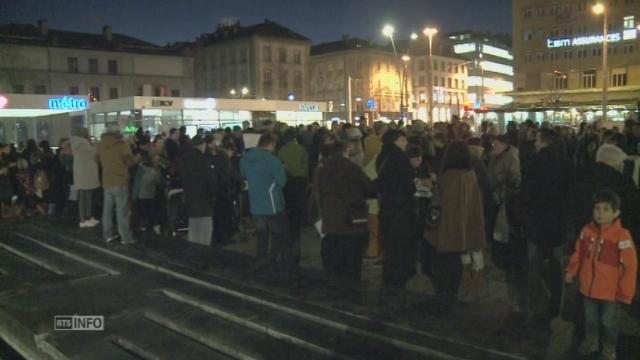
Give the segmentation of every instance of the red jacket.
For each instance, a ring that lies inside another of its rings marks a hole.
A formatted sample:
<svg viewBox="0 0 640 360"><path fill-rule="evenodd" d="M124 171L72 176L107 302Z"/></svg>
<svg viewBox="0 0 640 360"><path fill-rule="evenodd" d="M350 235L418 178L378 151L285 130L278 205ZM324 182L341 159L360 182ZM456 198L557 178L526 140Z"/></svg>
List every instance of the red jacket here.
<svg viewBox="0 0 640 360"><path fill-rule="evenodd" d="M616 220L611 226L602 228L594 223L587 225L582 231L580 237L576 243L574 252L566 271L573 275L578 275L580 282L580 291L585 297L602 300L620 302L630 304L636 291L637 259L635 247L629 232L621 226L620 220Z"/></svg>

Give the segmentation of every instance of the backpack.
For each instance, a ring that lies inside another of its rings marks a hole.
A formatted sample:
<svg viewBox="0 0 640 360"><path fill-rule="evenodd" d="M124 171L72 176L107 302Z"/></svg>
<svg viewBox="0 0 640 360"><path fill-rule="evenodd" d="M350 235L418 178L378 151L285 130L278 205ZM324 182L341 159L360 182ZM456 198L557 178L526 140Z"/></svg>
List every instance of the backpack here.
<svg viewBox="0 0 640 360"><path fill-rule="evenodd" d="M37 170L34 177L34 186L37 191L45 191L49 190L50 186L49 180L48 179L47 174L44 170L40 169L42 170Z"/></svg>

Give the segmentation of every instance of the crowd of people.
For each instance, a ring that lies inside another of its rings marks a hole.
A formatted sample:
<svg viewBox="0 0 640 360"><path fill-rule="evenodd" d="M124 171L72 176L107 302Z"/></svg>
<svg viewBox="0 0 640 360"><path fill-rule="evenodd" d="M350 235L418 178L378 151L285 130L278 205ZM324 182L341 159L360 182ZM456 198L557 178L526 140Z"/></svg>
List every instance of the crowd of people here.
<svg viewBox="0 0 640 360"><path fill-rule="evenodd" d="M585 354L598 349L598 326L604 326L602 355L614 359L617 325L612 319L617 302L630 303L635 293L637 265L635 241L640 231L640 153L640 123L628 120L623 129L602 127L597 123L582 123L578 129L530 121L508 124L502 135L493 123L470 124L454 116L451 122L430 125L415 120L413 124L376 122L371 126L333 123L330 128L315 125L292 127L267 120L256 130L247 122L233 129L201 130L191 138L184 127L155 136L141 130L125 138L117 126L108 127L96 145L85 128L75 128L70 139L63 139L54 153L47 142L0 145L0 196L3 217L16 218L76 213L80 229L101 225L104 241L134 244L137 231L174 234L181 217L185 220L190 243L208 246L230 244L245 218L252 218L256 240L255 270L273 264L285 281L295 275L301 256L301 227L314 224L322 238L321 255L326 275L333 279L359 280L364 257L382 265L382 282L390 288L403 288L416 271L424 272L431 280L445 315L455 305L464 267L480 271L488 254L491 263L504 271L515 302L532 326L543 326L561 310L563 283L580 278L585 310L585 341L579 349ZM256 144L245 143L247 133L260 137ZM569 265L564 262L576 247ZM78 209L68 206L75 201Z"/></svg>

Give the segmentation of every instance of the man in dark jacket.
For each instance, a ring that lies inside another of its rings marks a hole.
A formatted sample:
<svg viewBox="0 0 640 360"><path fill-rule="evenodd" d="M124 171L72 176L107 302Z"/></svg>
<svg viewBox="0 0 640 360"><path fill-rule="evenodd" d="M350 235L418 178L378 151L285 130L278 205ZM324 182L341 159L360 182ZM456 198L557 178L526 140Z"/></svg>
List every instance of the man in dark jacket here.
<svg viewBox="0 0 640 360"><path fill-rule="evenodd" d="M189 218L189 228L188 241L194 243L204 245L209 245L212 239L213 225L213 214L215 195L217 190L216 175L212 167L204 153L206 145L203 138L196 138L190 147L185 148L180 170L183 184L187 214Z"/></svg>
<svg viewBox="0 0 640 360"><path fill-rule="evenodd" d="M322 232L326 235L322 240L321 252L325 269L328 275L338 277L359 280L364 247L368 240L367 218L368 212L365 200L369 197L374 197L376 193L375 185L365 174L361 168L348 159L348 146L343 142L337 142L333 147L331 156L327 159L322 161L317 170L315 182L322 222Z"/></svg>
<svg viewBox="0 0 640 360"><path fill-rule="evenodd" d="M568 194L572 184L572 163L564 157L556 147L560 140L557 133L549 129L542 129L538 132L535 144L537 152L532 158L524 171L521 192L522 203L524 210L524 227L528 245L529 268L528 283L528 309L529 314L536 325L548 325L547 320L554 316L559 309L562 286L562 270L561 265L562 249L567 237L567 233L565 217ZM544 290L542 282L545 267L548 273L544 277L551 292L550 314L545 308ZM549 264L548 268L543 264Z"/></svg>

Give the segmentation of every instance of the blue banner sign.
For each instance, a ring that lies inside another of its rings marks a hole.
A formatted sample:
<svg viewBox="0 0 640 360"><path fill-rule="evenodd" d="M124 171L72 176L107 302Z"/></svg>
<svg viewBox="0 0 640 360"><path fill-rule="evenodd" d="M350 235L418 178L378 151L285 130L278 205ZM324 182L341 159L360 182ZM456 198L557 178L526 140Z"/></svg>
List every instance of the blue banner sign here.
<svg viewBox="0 0 640 360"><path fill-rule="evenodd" d="M49 109L60 110L83 110L89 108L89 102L84 98L65 96L64 97L48 98L48 105Z"/></svg>

